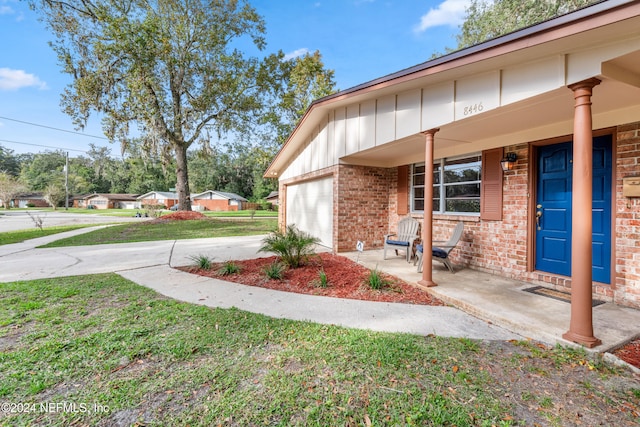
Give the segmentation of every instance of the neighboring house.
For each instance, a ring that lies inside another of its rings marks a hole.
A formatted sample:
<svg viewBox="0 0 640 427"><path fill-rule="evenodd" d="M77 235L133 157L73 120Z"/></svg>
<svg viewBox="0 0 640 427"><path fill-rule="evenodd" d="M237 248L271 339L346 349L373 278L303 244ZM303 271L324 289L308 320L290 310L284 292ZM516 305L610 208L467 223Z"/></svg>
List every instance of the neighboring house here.
<svg viewBox="0 0 640 427"><path fill-rule="evenodd" d="M191 195L191 200L195 210L199 207L201 210L219 211L235 211L242 210L243 203L249 201L243 197L233 193L208 190L198 194Z"/></svg>
<svg viewBox="0 0 640 427"><path fill-rule="evenodd" d="M97 193L85 197L85 204L87 208L92 209L136 209L137 194L113 194Z"/></svg>
<svg viewBox="0 0 640 427"><path fill-rule="evenodd" d="M23 208L30 207L50 207L49 203L45 200L43 194L39 192L35 192L31 193L24 193L20 194L13 199L12 198L11 205L13 207Z"/></svg>
<svg viewBox="0 0 640 427"><path fill-rule="evenodd" d="M266 197L266 201L273 204L274 205L279 205L279 192L277 191L273 191Z"/></svg>
<svg viewBox="0 0 640 427"><path fill-rule="evenodd" d="M640 33L640 1L606 1L398 72L315 101L270 165L264 176L279 179L280 226L294 223L322 239L322 243L338 252L355 250L357 240L364 241L366 248L381 248L384 234L395 231L399 218L409 215L421 221L423 239L446 239L458 221L465 222L464 238L450 256L457 265L537 284L573 292L571 329L564 338L591 346L598 344L588 329L591 296L640 309L640 199ZM431 254L426 253L421 285L432 286ZM585 330L584 334L574 330L574 309L583 316L575 322Z"/></svg>
<svg viewBox="0 0 640 427"><path fill-rule="evenodd" d="M174 205L178 204L178 197L177 193L169 192L165 192L153 191L137 197L138 207L144 208L146 205L163 206L167 209L170 209Z"/></svg>
<svg viewBox="0 0 640 427"><path fill-rule="evenodd" d="M87 202L86 198L92 194L82 194L84 195L75 196L71 199L72 203L73 208L86 208L87 206Z"/></svg>

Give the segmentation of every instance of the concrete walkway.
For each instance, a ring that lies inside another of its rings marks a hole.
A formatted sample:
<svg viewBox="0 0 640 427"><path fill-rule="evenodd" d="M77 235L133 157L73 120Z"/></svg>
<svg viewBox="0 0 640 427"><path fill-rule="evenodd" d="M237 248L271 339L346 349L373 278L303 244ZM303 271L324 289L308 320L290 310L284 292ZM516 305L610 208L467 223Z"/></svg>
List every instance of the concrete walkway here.
<svg viewBox="0 0 640 427"><path fill-rule="evenodd" d="M185 273L171 267L193 264L192 256L205 255L216 261L250 259L268 255L258 252L263 236L147 242L91 246L35 249L37 245L66 236L87 232L91 229L82 229L12 245L0 245L0 282L112 272L172 298L192 303L225 308L233 307L278 318L309 321L382 331L500 340L530 338L550 344L571 344L560 338L569 326L570 304L522 290L533 285L465 269L452 274L438 264L434 268L434 281L440 285L427 290L452 306L436 307L360 301L296 294L246 286ZM640 335L640 311L607 303L594 308L594 334L604 342L593 351L603 352L624 344ZM377 268L415 284L422 277L413 266L399 257L383 261L381 251L343 254L370 268Z"/></svg>
<svg viewBox="0 0 640 427"><path fill-rule="evenodd" d="M186 302L224 308L232 307L277 318L308 321L381 331L495 340L522 339L520 335L479 319L453 307L436 307L352 300L297 294L241 285L182 272L171 267L193 264L192 256L205 255L216 261L248 259L269 255L258 252L263 236L184 240L38 249L34 247L59 238L90 231L83 229L17 244L0 246L0 282L114 272L136 283L151 288L164 295Z"/></svg>
<svg viewBox="0 0 640 427"><path fill-rule="evenodd" d="M456 268L456 274L451 274L441 263L435 262L433 269L433 280L439 285L425 290L447 303L477 317L526 337L550 344L573 345L561 337L568 330L570 322L570 303L546 296L539 295L525 291L535 285L480 272L473 270ZM608 303L593 308L593 322L594 334L603 344L592 350L596 352L605 352L616 348L640 336L640 310ZM383 261L382 249L359 253L355 252L342 254L370 268L377 268L401 278L410 283L417 283L422 276L413 265L398 256Z"/></svg>

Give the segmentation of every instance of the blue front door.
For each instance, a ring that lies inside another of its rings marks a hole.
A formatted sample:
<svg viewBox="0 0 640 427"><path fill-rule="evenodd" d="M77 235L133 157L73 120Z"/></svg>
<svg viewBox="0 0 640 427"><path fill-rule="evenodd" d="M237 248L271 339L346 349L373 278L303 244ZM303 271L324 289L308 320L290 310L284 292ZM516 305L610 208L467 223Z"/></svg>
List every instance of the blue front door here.
<svg viewBox="0 0 640 427"><path fill-rule="evenodd" d="M571 273L572 195L572 142L539 147L536 211L536 270L569 276ZM612 166L611 147L611 135L606 135L593 139L593 206L592 210L593 228L593 280L610 284L611 244L611 170Z"/></svg>

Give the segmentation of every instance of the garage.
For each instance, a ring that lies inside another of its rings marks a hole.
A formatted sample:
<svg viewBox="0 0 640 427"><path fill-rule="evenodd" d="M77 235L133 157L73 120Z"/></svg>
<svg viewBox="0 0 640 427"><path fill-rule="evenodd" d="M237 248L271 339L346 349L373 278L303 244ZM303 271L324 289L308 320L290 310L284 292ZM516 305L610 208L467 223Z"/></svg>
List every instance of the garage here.
<svg viewBox="0 0 640 427"><path fill-rule="evenodd" d="M323 246L332 247L333 239L333 177L328 177L320 179L287 186L286 195L286 219L287 225L295 224L301 230L307 232L320 239Z"/></svg>

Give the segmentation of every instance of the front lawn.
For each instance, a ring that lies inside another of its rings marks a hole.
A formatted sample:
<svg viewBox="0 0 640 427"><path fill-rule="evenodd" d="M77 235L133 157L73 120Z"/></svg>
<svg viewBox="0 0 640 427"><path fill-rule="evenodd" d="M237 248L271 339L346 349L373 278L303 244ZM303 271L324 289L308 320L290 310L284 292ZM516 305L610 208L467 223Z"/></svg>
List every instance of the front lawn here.
<svg viewBox="0 0 640 427"><path fill-rule="evenodd" d="M113 274L106 274L0 284L0 425L7 426L131 425L152 426L278 425L283 426L428 426L597 425L636 425L640 387L630 373L586 357L582 351L546 347L532 342L496 342L371 332L296 321L278 320L233 309L214 309L170 300Z"/></svg>
<svg viewBox="0 0 640 427"><path fill-rule="evenodd" d="M162 240L171 240L239 236L266 234L276 229L277 223L275 219L257 219L253 220L243 219L218 219L208 218L204 219L177 221L173 220L167 221L157 220L129 223L109 227L84 234L54 241L42 247L50 247L75 246Z"/></svg>
<svg viewBox="0 0 640 427"><path fill-rule="evenodd" d="M18 243L27 240L46 236L88 227L93 227L100 224L80 224L82 225L60 226L44 227L40 229L35 228L29 229L5 232L0 233L0 245Z"/></svg>

